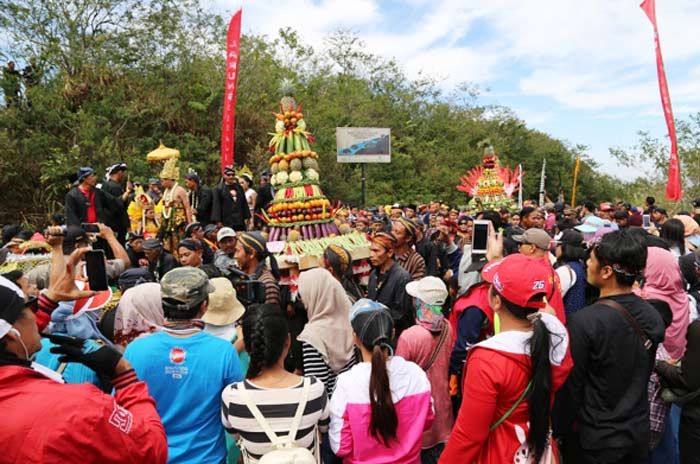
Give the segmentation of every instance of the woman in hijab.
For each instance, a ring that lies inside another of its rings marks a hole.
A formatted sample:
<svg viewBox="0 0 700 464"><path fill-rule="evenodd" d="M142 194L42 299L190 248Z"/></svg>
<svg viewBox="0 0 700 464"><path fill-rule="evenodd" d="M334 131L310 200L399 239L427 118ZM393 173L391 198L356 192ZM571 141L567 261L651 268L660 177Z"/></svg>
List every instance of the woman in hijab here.
<svg viewBox="0 0 700 464"><path fill-rule="evenodd" d="M148 282L133 287L126 291L121 298L116 313L114 327L114 343L124 348L133 340L144 335L160 330L164 322L164 316L161 299L160 284L152 282Z"/></svg>
<svg viewBox="0 0 700 464"><path fill-rule="evenodd" d="M350 368L357 362L353 348L352 330L349 321L350 300L339 282L326 269L316 268L300 273L298 280L298 293L307 311L309 321L297 339L302 343L304 376L312 375L323 382L330 398L333 392L338 374Z"/></svg>
<svg viewBox="0 0 700 464"><path fill-rule="evenodd" d="M362 291L359 286L353 275L352 262L352 258L349 251L342 247L337 245L329 245L324 252L322 263L322 267L328 270L341 284L345 290L352 304L362 297Z"/></svg>
<svg viewBox="0 0 700 464"><path fill-rule="evenodd" d="M669 304L673 317L671 324L666 330L663 344L672 359L679 359L683 356L686 346L686 334L689 322L689 313L690 309L688 296L685 292L681 272L677 258L672 252L656 247L649 247L644 276L644 285L638 292L643 299L656 299L664 301Z"/></svg>

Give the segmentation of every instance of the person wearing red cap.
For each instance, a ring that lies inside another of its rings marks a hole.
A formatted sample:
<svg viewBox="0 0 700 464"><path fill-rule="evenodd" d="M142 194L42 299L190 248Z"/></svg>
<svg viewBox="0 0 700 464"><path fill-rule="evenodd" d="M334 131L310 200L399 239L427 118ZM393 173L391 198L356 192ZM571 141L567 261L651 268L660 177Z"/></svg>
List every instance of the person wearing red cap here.
<svg viewBox="0 0 700 464"><path fill-rule="evenodd" d="M552 292L547 294L547 299L550 305L555 309L557 317L564 323L566 322L565 310L559 277L552 265L550 259L552 256L549 251L552 240L550 236L544 230L535 228L527 229L524 234L512 236L512 238L518 245L518 250L520 254L540 260L549 271L553 283Z"/></svg>
<svg viewBox="0 0 700 464"><path fill-rule="evenodd" d="M551 462L554 452L551 445L550 412L554 394L564 382L572 366L566 327L547 309L546 298L552 286L551 274L542 261L515 254L485 267L481 274L486 274L492 283L489 292L489 304L500 319L500 331L492 337L473 346L469 351L463 389L463 402L449 441L439 462L447 464L460 462L477 463L534 462Z"/></svg>

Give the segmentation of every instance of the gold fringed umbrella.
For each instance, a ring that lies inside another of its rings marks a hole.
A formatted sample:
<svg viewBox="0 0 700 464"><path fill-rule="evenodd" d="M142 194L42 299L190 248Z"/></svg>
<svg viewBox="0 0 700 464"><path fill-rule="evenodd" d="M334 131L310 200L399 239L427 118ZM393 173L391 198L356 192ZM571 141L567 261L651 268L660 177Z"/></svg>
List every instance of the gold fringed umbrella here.
<svg viewBox="0 0 700 464"><path fill-rule="evenodd" d="M148 153L146 157L147 161L164 161L169 160L175 158L179 158L180 152L176 149L167 147L161 142L158 148Z"/></svg>

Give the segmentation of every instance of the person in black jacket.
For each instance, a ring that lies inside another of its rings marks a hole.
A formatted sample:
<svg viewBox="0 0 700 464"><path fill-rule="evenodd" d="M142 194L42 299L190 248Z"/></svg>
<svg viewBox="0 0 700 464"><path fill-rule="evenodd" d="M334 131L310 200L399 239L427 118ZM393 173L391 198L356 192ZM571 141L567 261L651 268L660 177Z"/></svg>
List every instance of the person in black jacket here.
<svg viewBox="0 0 700 464"><path fill-rule="evenodd" d="M147 261L143 248L144 236L140 233L130 233L129 235L128 242L125 248L131 264L127 267L137 268L142 266L145 261Z"/></svg>
<svg viewBox="0 0 700 464"><path fill-rule="evenodd" d="M82 223L105 223L107 218L107 208L113 197L108 192L96 188L97 182L97 176L95 170L90 167L81 167L76 174L77 185L70 190L66 195L65 200L65 217L67 226L81 226Z"/></svg>
<svg viewBox="0 0 700 464"><path fill-rule="evenodd" d="M423 258L426 265L426 276L442 277L446 271L447 265L446 260L440 260L441 251L437 244L432 241L431 238L424 235L424 224L419 220L414 220L416 227L416 242L415 246L416 250Z"/></svg>
<svg viewBox="0 0 700 464"><path fill-rule="evenodd" d="M635 281L641 278L647 257L646 244L625 230L606 234L593 248L587 263L587 281L599 289L601 299L571 315L567 320L574 367L565 385L557 396L554 422L556 434L564 439L563 456L566 463L639 463L647 461L650 432L649 406L647 388L655 359L656 348L663 339L665 330L664 322L656 309L631 291ZM642 331L649 343L647 347L637 330ZM616 309L615 302L622 307Z"/></svg>
<svg viewBox="0 0 700 464"><path fill-rule="evenodd" d="M687 400L682 406L679 434L680 461L684 464L700 464L700 395L692 396L692 393L700 391L700 320L696 320L689 325L687 333L687 345L684 355L679 364L671 364L665 361L656 361L656 370L666 384L676 392L688 393Z"/></svg>
<svg viewBox="0 0 700 464"><path fill-rule="evenodd" d="M127 167L126 163L118 163L111 166L107 169L107 179L102 185L101 190L110 194L112 197L107 205L105 223L114 231L117 238L121 244L125 244L126 240L126 235L130 225L129 217L127 213L128 199L134 189L129 181L125 190L123 186L126 179Z"/></svg>
<svg viewBox="0 0 700 464"><path fill-rule="evenodd" d="M147 260L148 260L148 269L158 282L169 271L179 266L177 259L169 252L165 250L162 242L156 239L149 239L144 241L142 247Z"/></svg>
<svg viewBox="0 0 700 464"><path fill-rule="evenodd" d="M686 283L686 291L696 302L699 307L700 305L700 250L696 250L695 252L687 254L679 258L679 262L680 268Z"/></svg>
<svg viewBox="0 0 700 464"><path fill-rule="evenodd" d="M201 180L198 174L194 171L190 171L185 176L185 181L188 191L188 197L194 216L192 221L201 223L203 227L212 222L211 218L213 202L213 195L212 190L205 185L201 185Z"/></svg>
<svg viewBox="0 0 700 464"><path fill-rule="evenodd" d="M270 172L266 169L261 173L260 180L260 184L257 193L255 205L255 213L260 214L262 210L267 208L274 198L274 194L272 186L270 183ZM256 224L256 229L260 229L262 224L261 220L256 216L255 222Z"/></svg>
<svg viewBox="0 0 700 464"><path fill-rule="evenodd" d="M412 298L407 293L405 287L412 279L410 274L400 266L394 257L394 248L397 240L391 233L379 232L371 239L370 252L370 262L373 268L369 278L367 298L377 301L388 307L394 319L397 339L403 330L415 324L415 311Z"/></svg>
<svg viewBox="0 0 700 464"><path fill-rule="evenodd" d="M237 231L245 231L251 217L251 214L246 200L245 193L235 178L235 172L232 166L226 166L224 170L223 181L214 191L212 216L211 220L216 223L220 227L229 227Z"/></svg>

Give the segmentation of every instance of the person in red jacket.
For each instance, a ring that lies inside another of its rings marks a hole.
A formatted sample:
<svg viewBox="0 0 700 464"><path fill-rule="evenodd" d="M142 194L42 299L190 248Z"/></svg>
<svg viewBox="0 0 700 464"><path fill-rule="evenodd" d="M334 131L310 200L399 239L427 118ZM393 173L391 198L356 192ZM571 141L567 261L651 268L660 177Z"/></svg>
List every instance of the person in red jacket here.
<svg viewBox="0 0 700 464"><path fill-rule="evenodd" d="M74 462L102 464L117 463L165 463L167 459L167 439L153 400L145 383L139 381L130 364L119 352L105 345L95 350L85 349L82 339L67 337L53 337L52 341L60 345L51 350L62 355L61 362L81 362L111 382L115 392L114 396L106 395L92 384L65 384L59 374L29 361L41 347L40 338L33 309L36 305L34 300L25 300L20 289L3 281L0 285L0 410L4 411L0 425L0 435L5 445L0 456L0 464L21 463L25 464L40 463L48 464Z"/></svg>
<svg viewBox="0 0 700 464"><path fill-rule="evenodd" d="M467 360L461 408L449 441L440 459L440 463L469 463L488 464L542 462L557 462L551 444L550 411L555 392L564 382L573 365L569 351L567 331L545 299L551 276L547 263L517 253L487 267L484 280L492 282L489 297L489 305L500 318L500 331L494 336L471 347Z"/></svg>

